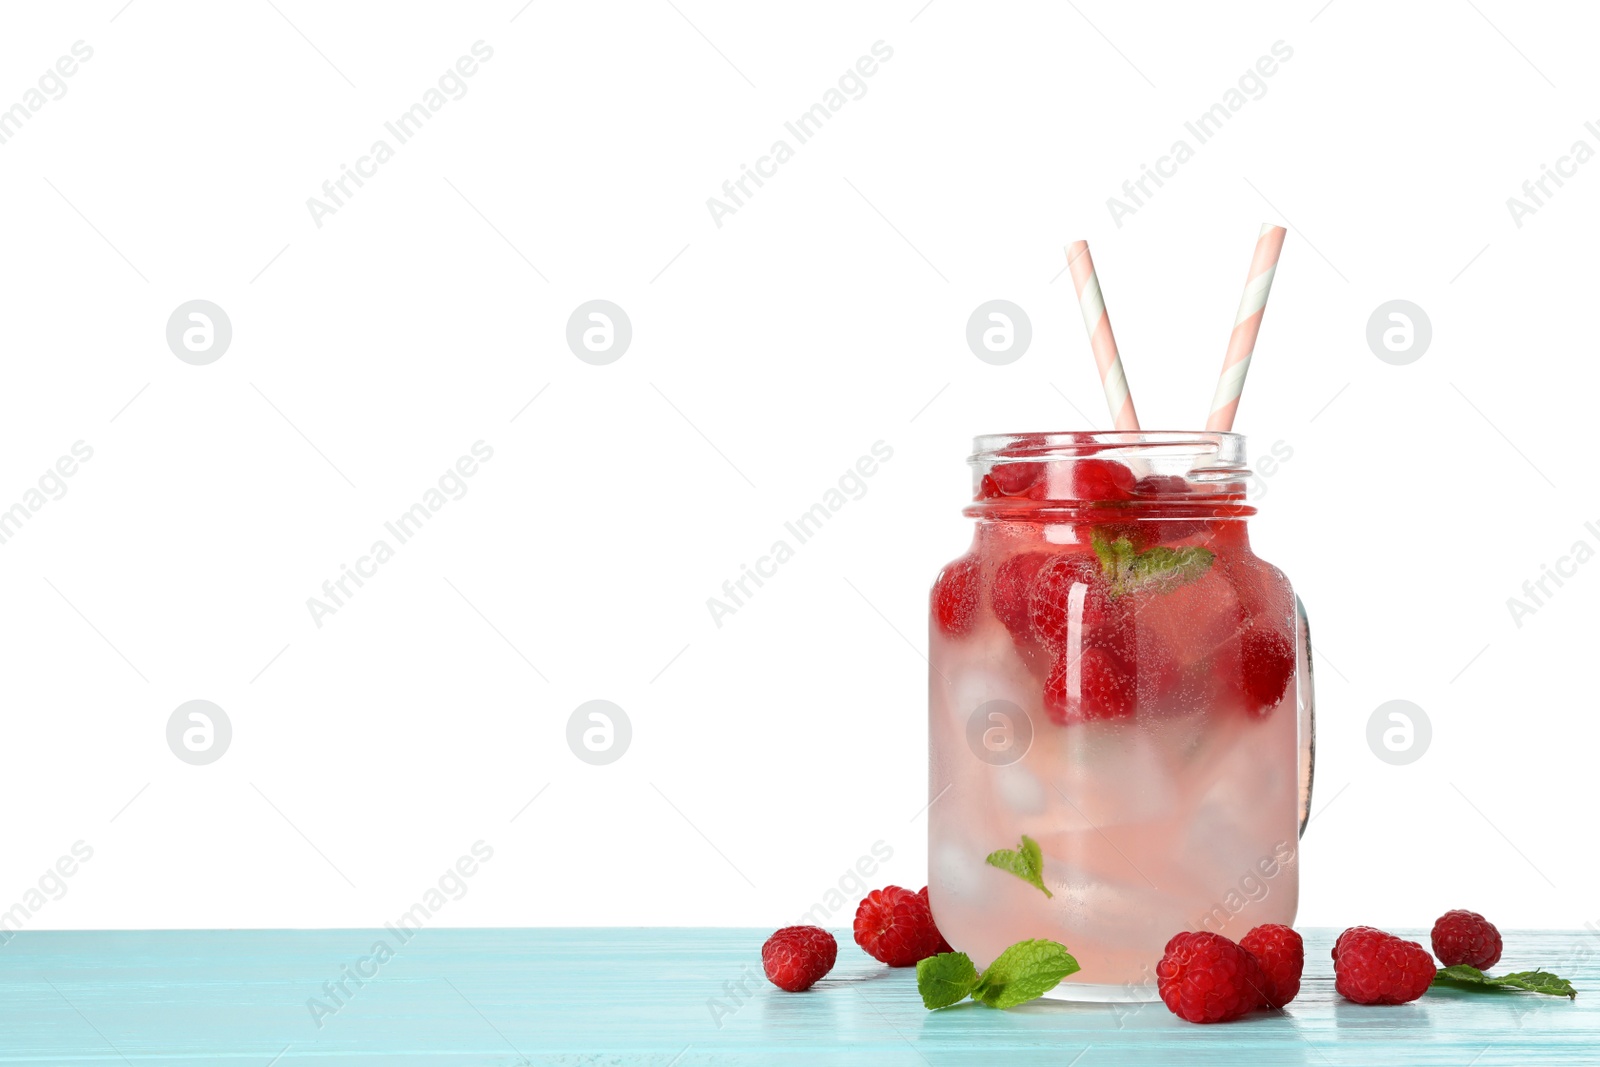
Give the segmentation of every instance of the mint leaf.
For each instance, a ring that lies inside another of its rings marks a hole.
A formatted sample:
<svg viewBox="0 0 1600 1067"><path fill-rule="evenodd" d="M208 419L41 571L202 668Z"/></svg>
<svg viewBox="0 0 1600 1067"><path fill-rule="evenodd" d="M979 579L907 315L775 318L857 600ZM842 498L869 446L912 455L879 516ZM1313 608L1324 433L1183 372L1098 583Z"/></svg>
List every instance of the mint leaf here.
<svg viewBox="0 0 1600 1067"><path fill-rule="evenodd" d="M1005 950L980 977L968 955L960 952L948 952L924 959L917 964L917 986L925 1007L934 1010L957 1004L970 995L988 1007L1006 1009L1036 998L1051 990L1064 978L1081 968L1062 944L1049 940L1037 939L1018 942Z"/></svg>
<svg viewBox="0 0 1600 1067"><path fill-rule="evenodd" d="M1115 584L1119 577L1124 573L1136 554L1128 536L1121 536L1113 541L1108 541L1100 528L1091 529L1091 544L1096 555L1107 578Z"/></svg>
<svg viewBox="0 0 1600 1067"><path fill-rule="evenodd" d="M1479 991L1493 989L1514 988L1552 996L1565 996L1572 1000L1578 994L1570 982L1551 973L1540 970L1517 972L1497 977L1491 976L1470 965L1456 965L1439 969L1432 984Z"/></svg>
<svg viewBox="0 0 1600 1067"><path fill-rule="evenodd" d="M1019 942L1006 949L983 974L972 993L973 997L991 1008L1010 1008L1038 997L1052 989L1064 978L1080 969L1078 964L1062 944L1048 940L1036 939Z"/></svg>
<svg viewBox="0 0 1600 1067"><path fill-rule="evenodd" d="M986 857L987 864L1012 873L1040 890L1049 898L1053 898L1053 894L1044 884L1042 876L1042 853L1038 842L1024 834L1017 850L1005 849L996 850Z"/></svg>
<svg viewBox="0 0 1600 1067"><path fill-rule="evenodd" d="M1114 598L1143 591L1164 593L1195 580L1205 573L1215 559L1213 551L1200 546L1188 546L1176 549L1165 546L1155 546L1142 552L1136 552L1131 541L1126 535L1109 541L1099 529L1091 530L1091 543L1108 583L1110 595Z"/></svg>
<svg viewBox="0 0 1600 1067"><path fill-rule="evenodd" d="M1099 529L1092 529L1091 534L1091 543L1113 597L1118 596L1125 592L1132 577L1134 562L1138 554L1127 535L1109 541Z"/></svg>
<svg viewBox="0 0 1600 1067"><path fill-rule="evenodd" d="M1191 546L1175 549L1157 545L1138 555L1132 563L1133 581L1137 588L1165 592L1194 580L1204 574L1214 560L1214 553L1205 547Z"/></svg>
<svg viewBox="0 0 1600 1067"><path fill-rule="evenodd" d="M949 952L922 959L916 966L918 990L927 1009L934 1010L955 1004L969 996L979 983L979 976L974 964L966 954L959 952Z"/></svg>

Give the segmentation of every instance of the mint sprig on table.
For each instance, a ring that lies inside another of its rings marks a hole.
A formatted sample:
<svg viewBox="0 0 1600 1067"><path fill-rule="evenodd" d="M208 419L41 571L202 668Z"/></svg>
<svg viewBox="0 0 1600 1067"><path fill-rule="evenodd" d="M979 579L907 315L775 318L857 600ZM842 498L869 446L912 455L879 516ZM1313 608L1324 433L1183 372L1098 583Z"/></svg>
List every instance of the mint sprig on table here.
<svg viewBox="0 0 1600 1067"><path fill-rule="evenodd" d="M1212 564L1216 554L1200 545L1177 548L1156 545L1139 553L1126 535L1109 540L1099 529L1091 531L1091 542L1109 586L1110 596L1115 597L1146 591L1164 593L1190 582L1202 576Z"/></svg>
<svg viewBox="0 0 1600 1067"><path fill-rule="evenodd" d="M1026 835L1022 835L1018 849L999 849L986 856L986 864L1013 874L1042 891L1047 898L1053 898L1053 894L1044 884L1042 876L1042 854L1038 842Z"/></svg>
<svg viewBox="0 0 1600 1067"><path fill-rule="evenodd" d="M1574 1000L1577 993L1568 980L1542 970L1516 972L1497 977L1489 975L1475 967L1465 964L1439 968L1432 985L1479 991L1505 989L1518 989L1551 996L1564 996Z"/></svg>
<svg viewBox="0 0 1600 1067"><path fill-rule="evenodd" d="M917 985L926 1008L933 1010L954 1005L969 997L991 1008L1007 1009L1037 998L1055 987L1064 978L1078 971L1080 967L1063 945L1043 938L1020 941L1006 949L981 975L966 953L950 952L927 958L917 963Z"/></svg>

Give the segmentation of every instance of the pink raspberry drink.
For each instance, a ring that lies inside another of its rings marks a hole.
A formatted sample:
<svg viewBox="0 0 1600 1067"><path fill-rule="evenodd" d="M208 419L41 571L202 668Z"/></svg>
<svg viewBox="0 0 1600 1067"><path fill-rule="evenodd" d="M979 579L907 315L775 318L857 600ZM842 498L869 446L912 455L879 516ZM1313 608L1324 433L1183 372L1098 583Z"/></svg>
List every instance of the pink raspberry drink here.
<svg viewBox="0 0 1600 1067"><path fill-rule="evenodd" d="M1232 433L1117 432L986 436L974 443L973 547L941 573L931 594L929 898L940 932L982 968L1017 940L1043 937L1064 943L1082 966L1050 995L1076 1000L1151 1000L1156 998L1154 967L1175 930L1207 930L1236 940L1260 923L1292 924L1297 907L1298 841L1310 800L1313 716L1309 637L1303 612L1285 575L1253 554L1248 540L1244 438Z"/></svg>

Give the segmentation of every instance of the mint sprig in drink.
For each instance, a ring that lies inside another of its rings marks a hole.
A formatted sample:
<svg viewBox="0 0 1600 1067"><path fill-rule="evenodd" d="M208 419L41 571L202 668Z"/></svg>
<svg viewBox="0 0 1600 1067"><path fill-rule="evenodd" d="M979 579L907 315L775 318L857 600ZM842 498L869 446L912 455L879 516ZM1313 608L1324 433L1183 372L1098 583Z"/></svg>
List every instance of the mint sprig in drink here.
<svg viewBox="0 0 1600 1067"><path fill-rule="evenodd" d="M1140 431L1092 262L1082 241L1068 248L1069 264L1116 432L980 436L973 454L975 538L968 553L944 569L931 592L929 903L944 938L982 969L1019 941L1044 938L1067 945L1081 967L1049 995L1086 1000L1155 1000L1154 966L1174 931L1207 930L1234 938L1263 923L1293 924L1298 898L1298 839L1308 815L1312 766L1312 697L1309 638L1304 614L1283 572L1253 554L1249 539L1245 441L1231 430L1285 233L1270 224L1261 230L1205 432Z"/></svg>

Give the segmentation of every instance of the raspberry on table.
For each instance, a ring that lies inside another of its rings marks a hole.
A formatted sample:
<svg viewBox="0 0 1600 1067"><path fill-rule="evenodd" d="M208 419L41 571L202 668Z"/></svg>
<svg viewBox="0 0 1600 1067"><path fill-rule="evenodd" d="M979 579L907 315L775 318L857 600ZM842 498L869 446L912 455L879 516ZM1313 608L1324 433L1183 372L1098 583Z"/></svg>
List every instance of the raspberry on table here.
<svg viewBox="0 0 1600 1067"><path fill-rule="evenodd" d="M1433 958L1421 945L1372 928L1356 927L1342 933L1334 948L1335 988L1339 994L1356 1003L1393 1005L1407 1003L1420 997L1427 991L1436 973Z"/></svg>
<svg viewBox="0 0 1600 1067"><path fill-rule="evenodd" d="M932 593L934 615L943 632L953 635L960 635L971 631L978 607L980 566L977 557L967 556L948 565L936 579Z"/></svg>
<svg viewBox="0 0 1600 1067"><path fill-rule="evenodd" d="M1169 954L1173 951L1175 947L1183 943L1196 936L1196 932L1192 931L1180 931L1172 936L1164 947L1164 955Z"/></svg>
<svg viewBox="0 0 1600 1067"><path fill-rule="evenodd" d="M1495 926L1478 913L1462 909L1456 909L1447 912L1436 921L1431 932L1431 941L1434 955L1446 966L1464 964L1486 971L1500 960L1503 946L1501 935Z"/></svg>
<svg viewBox="0 0 1600 1067"><path fill-rule="evenodd" d="M892 967L911 967L923 959L949 950L933 921L926 891L915 892L893 885L870 892L858 905L853 925L854 939L873 958Z"/></svg>
<svg viewBox="0 0 1600 1067"><path fill-rule="evenodd" d="M829 972L836 961L837 943L831 934L817 926L793 926L780 929L771 935L761 948L764 973L778 987L790 992L803 992Z"/></svg>
<svg viewBox="0 0 1600 1067"><path fill-rule="evenodd" d="M1159 995L1171 1011L1187 1021L1197 1023L1225 1022L1242 1016L1264 1003L1268 981L1257 960L1251 953L1222 935L1206 932L1191 932L1173 936L1156 970Z"/></svg>
<svg viewBox="0 0 1600 1067"><path fill-rule="evenodd" d="M954 951L934 924L934 932L936 939L933 955L941 954ZM924 905L929 905L930 921L932 923L931 908L929 901L929 889L926 885L918 894L923 900Z"/></svg>
<svg viewBox="0 0 1600 1067"><path fill-rule="evenodd" d="M1348 928L1339 935L1331 951L1331 955L1336 965L1342 950L1346 945L1370 936L1388 937L1393 936L1375 928L1366 926L1357 926Z"/></svg>
<svg viewBox="0 0 1600 1067"><path fill-rule="evenodd" d="M1304 964L1304 946L1302 937L1289 926L1278 924L1264 924L1249 931L1239 942L1240 946L1255 956L1268 980L1265 999L1266 1007L1282 1008L1298 995Z"/></svg>

